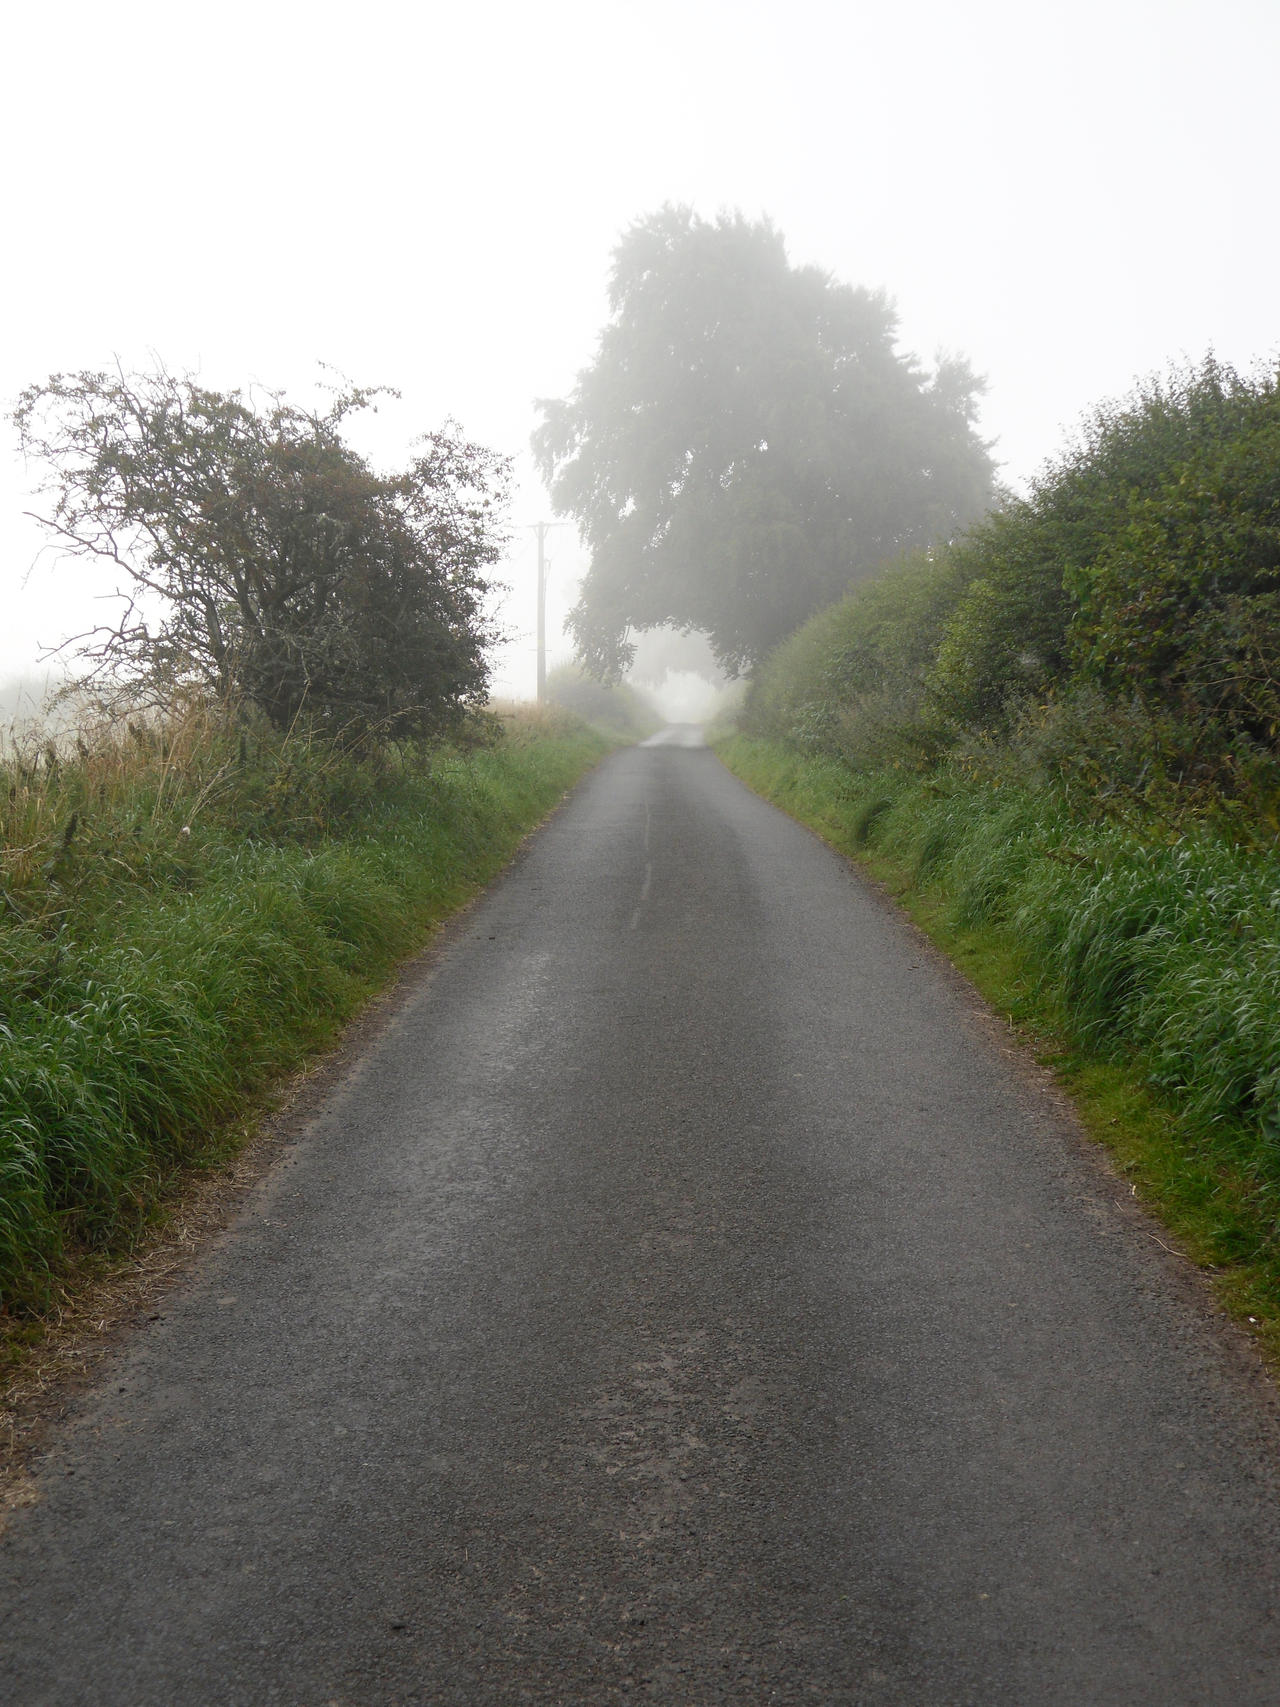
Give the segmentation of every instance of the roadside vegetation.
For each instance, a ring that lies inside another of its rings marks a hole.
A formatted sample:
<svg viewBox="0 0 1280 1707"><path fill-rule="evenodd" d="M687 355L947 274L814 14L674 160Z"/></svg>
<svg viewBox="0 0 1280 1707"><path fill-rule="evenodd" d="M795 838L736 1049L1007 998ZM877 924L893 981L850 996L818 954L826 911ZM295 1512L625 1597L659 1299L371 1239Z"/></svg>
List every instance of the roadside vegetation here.
<svg viewBox="0 0 1280 1707"><path fill-rule="evenodd" d="M301 408L277 393L216 392L162 369L154 374L57 374L23 392L13 416L24 458L43 476L41 521L58 553L98 561L117 584L114 618L78 639L79 677L129 711L197 694L253 712L281 732L303 727L346 742L447 734L485 697L493 626L487 612L491 570L504 551L508 461L466 440L455 424L421 436L406 467L392 474L377 469L347 441L352 425L387 392L373 387L331 392L324 408Z"/></svg>
<svg viewBox="0 0 1280 1707"><path fill-rule="evenodd" d="M57 550L100 560L120 592L114 619L80 641L67 694L44 725L17 725L0 757L0 1320L12 1343L95 1253L128 1250L189 1169L226 1156L273 1087L326 1043L431 931L501 867L524 836L610 744L610 738L557 708L500 714L487 704L490 569L502 556L506 463L449 428L425 436L402 472L380 473L347 442L347 427L380 393L349 388L310 410L272 394L219 393L165 372L56 375L22 395L14 417L24 453L44 476L44 523Z"/></svg>
<svg viewBox="0 0 1280 1707"><path fill-rule="evenodd" d="M655 732L663 721L645 694L626 682L600 682L571 662L549 671L546 682L547 701L572 713L603 734L616 739L639 740Z"/></svg>
<svg viewBox="0 0 1280 1707"><path fill-rule="evenodd" d="M68 752L28 739L0 763L5 828L0 896L0 1297L9 1316L41 1307L70 1259L92 1250L120 1250L141 1233L184 1169L224 1156L241 1122L274 1083L324 1046L405 958L504 864L522 838L609 745L568 714L531 710L474 719L451 744L383 744L352 750L259 726L250 733L201 706L185 715L84 731Z"/></svg>
<svg viewBox="0 0 1280 1707"><path fill-rule="evenodd" d="M1245 1313L1269 1318L1273 1350L1280 1351L1280 394L1274 374L1244 377L1209 360L1098 412L1030 490L948 545L901 561L804 625L755 672L740 728L719 750L748 781L877 871L1005 1012L1036 1035L1124 1166Z"/></svg>

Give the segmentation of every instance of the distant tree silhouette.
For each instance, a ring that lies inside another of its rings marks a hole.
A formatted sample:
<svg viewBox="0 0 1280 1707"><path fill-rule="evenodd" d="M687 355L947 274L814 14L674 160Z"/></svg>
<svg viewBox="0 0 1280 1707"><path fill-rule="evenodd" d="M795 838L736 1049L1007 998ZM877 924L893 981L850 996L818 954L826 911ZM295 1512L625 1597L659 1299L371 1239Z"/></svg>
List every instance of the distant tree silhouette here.
<svg viewBox="0 0 1280 1707"><path fill-rule="evenodd" d="M633 225L614 252L610 312L595 358L565 400L542 400L533 451L560 513L575 518L591 552L591 564L570 622L583 660L598 675L615 675L630 659L627 631L667 624L706 631L721 666L737 674L883 560L950 535L983 512L991 495L994 466L973 425L979 384L963 360L946 360L929 374L895 350L896 316L884 295L839 284L817 269L791 267L778 231L735 215L704 221L687 208L669 207Z"/></svg>

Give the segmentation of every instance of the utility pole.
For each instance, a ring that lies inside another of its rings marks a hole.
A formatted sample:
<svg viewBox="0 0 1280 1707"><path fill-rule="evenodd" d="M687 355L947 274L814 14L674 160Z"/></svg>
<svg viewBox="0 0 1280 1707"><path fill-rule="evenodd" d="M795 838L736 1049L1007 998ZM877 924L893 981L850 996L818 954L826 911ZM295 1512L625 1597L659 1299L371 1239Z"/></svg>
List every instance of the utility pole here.
<svg viewBox="0 0 1280 1707"><path fill-rule="evenodd" d="M537 536L538 552L537 609L536 644L537 654L536 697L539 704L545 702L546 694L546 604L547 566L545 554L545 540L550 529L563 524L551 522L539 522L532 525Z"/></svg>

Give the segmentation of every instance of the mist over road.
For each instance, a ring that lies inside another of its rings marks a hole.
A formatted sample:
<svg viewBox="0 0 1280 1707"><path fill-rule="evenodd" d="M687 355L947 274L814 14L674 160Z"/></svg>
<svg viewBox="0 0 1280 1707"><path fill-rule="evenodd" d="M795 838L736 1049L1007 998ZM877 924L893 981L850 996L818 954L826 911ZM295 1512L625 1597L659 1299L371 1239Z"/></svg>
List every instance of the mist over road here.
<svg viewBox="0 0 1280 1707"><path fill-rule="evenodd" d="M619 753L596 772L451 936L430 972L183 1292L118 1360L43 1465L40 1504L18 1515L0 1548L0 1697L16 1706L203 1707L614 1702L1245 1707L1280 1700L1276 1412L1250 1361L968 991L834 854L730 778L710 752L677 740Z"/></svg>
<svg viewBox="0 0 1280 1707"><path fill-rule="evenodd" d="M644 740L641 745L646 748L666 746L675 746L687 749L696 749L704 746L705 742L702 730L698 725L674 724L661 729Z"/></svg>

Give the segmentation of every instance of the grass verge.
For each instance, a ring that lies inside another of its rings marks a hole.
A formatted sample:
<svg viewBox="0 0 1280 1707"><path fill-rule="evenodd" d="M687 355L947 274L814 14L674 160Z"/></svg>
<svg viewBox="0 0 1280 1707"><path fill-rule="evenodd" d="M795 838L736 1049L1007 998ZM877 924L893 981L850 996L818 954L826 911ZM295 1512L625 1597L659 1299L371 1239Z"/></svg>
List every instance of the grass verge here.
<svg viewBox="0 0 1280 1707"><path fill-rule="evenodd" d="M923 776L899 770L857 773L834 760L806 756L783 744L731 735L715 745L736 775L872 872L1055 1072L1090 1130L1191 1260L1211 1274L1226 1308L1257 1333L1274 1367L1280 1367L1280 860L1207 834L1159 833L1083 818L1052 790L996 789L955 767Z"/></svg>
<svg viewBox="0 0 1280 1707"><path fill-rule="evenodd" d="M145 1234L180 1176L228 1156L267 1089L328 1043L402 961L503 866L521 840L610 744L568 715L523 713L469 748L398 749L357 756L311 744L254 737L193 717L113 735L11 751L4 769L7 818L0 892L0 1320L12 1348L31 1336L65 1276L95 1253L122 1253Z"/></svg>

